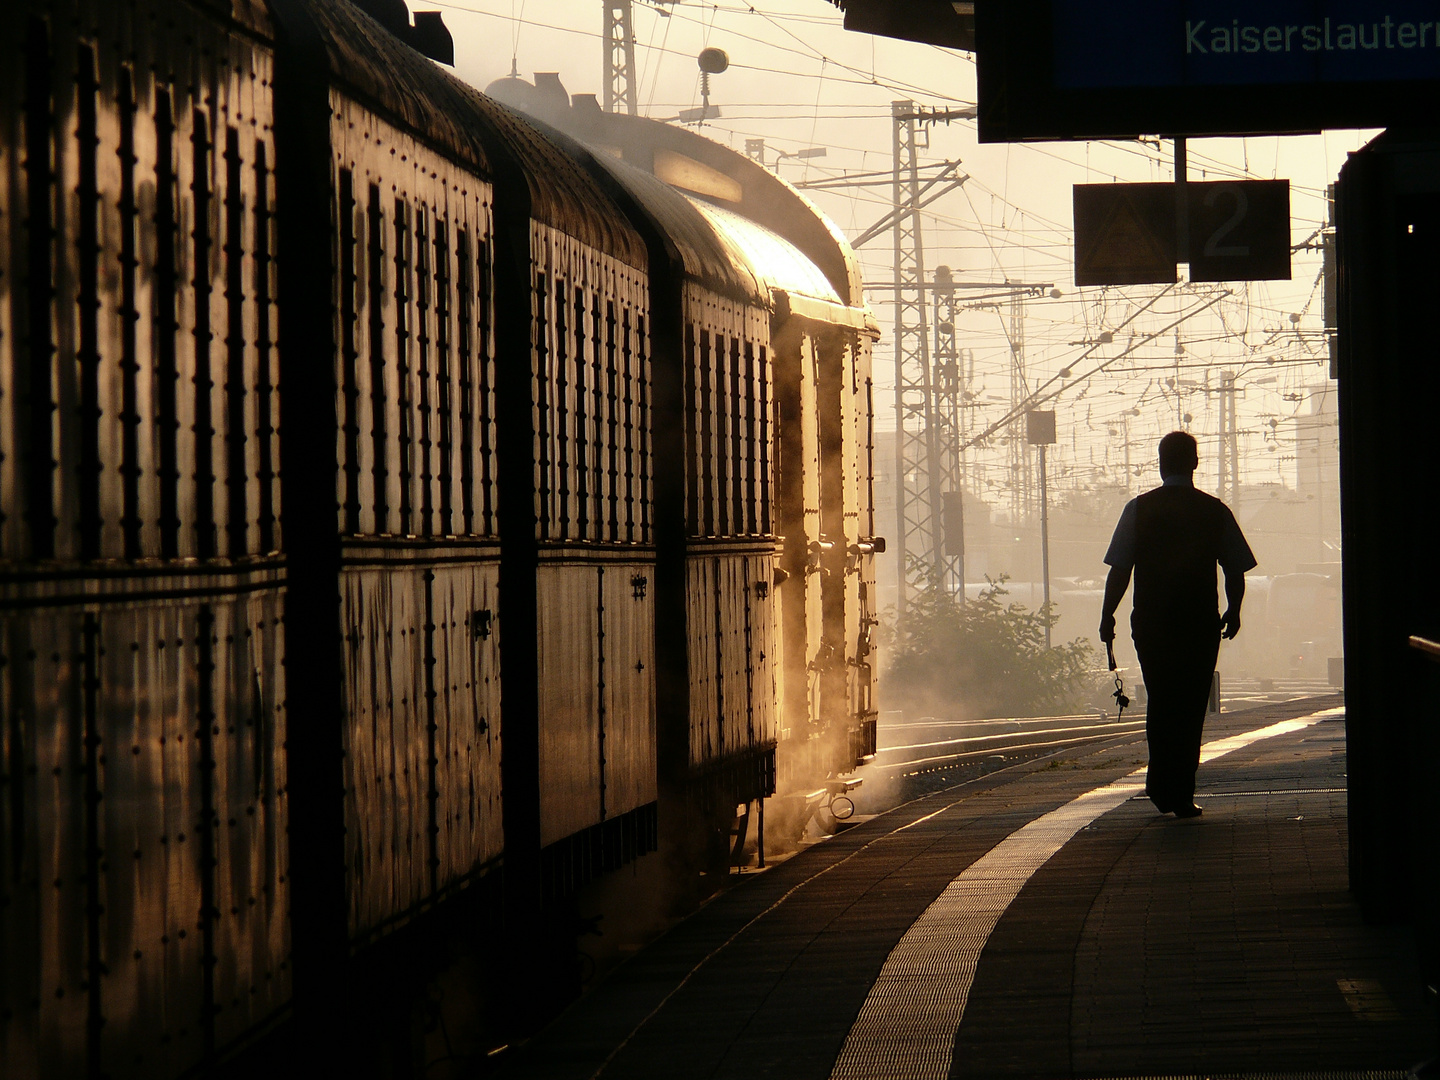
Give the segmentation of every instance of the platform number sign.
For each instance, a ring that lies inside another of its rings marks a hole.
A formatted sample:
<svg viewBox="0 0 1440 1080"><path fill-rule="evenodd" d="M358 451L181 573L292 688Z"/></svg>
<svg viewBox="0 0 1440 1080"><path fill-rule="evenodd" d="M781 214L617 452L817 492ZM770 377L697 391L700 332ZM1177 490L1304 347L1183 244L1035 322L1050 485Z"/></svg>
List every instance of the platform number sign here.
<svg viewBox="0 0 1440 1080"><path fill-rule="evenodd" d="M1163 183L1075 185L1074 198L1077 285L1115 285L1176 282L1176 263L1188 263L1191 281L1290 279L1289 184L1288 180L1194 182L1186 183L1183 217L1177 210L1178 185Z"/></svg>
<svg viewBox="0 0 1440 1080"><path fill-rule="evenodd" d="M1290 273L1289 180L1194 183L1187 184L1190 279L1200 281L1290 279Z"/></svg>

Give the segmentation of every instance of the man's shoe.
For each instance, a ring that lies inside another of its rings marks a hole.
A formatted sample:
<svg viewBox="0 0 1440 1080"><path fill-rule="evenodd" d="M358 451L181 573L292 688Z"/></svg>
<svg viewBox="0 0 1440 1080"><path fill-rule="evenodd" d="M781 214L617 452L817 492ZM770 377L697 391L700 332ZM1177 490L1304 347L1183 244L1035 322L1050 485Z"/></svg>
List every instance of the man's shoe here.
<svg viewBox="0 0 1440 1080"><path fill-rule="evenodd" d="M1193 804L1175 809L1174 813L1177 818L1182 819L1199 817L1203 812L1202 808Z"/></svg>

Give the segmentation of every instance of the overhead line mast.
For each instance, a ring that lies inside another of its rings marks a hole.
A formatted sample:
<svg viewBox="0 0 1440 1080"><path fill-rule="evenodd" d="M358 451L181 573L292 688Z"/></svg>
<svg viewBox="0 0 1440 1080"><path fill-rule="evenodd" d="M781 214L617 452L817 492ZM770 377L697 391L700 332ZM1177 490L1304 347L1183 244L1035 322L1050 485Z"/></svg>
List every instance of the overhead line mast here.
<svg viewBox="0 0 1440 1080"><path fill-rule="evenodd" d="M606 112L625 112L632 116L638 114L638 94L636 84L634 39L632 29L632 0L604 0L605 15L606 69L603 85L603 107Z"/></svg>
<svg viewBox="0 0 1440 1080"><path fill-rule="evenodd" d="M912 100L892 101L893 150L891 231L893 240L894 334L896 413L896 528L897 606L903 611L911 588L929 583L943 589L963 592L961 545L952 542L948 553L944 532L947 484L953 485L951 499L959 499L958 457L952 464L949 458L957 455L958 435L944 422L954 410L939 407L938 372L933 364L920 212L927 189L947 179L956 187L966 178L952 179L954 168L944 169L922 188L917 150L928 149L928 123L974 117L974 107L948 110L918 108ZM945 382L959 392L958 380Z"/></svg>

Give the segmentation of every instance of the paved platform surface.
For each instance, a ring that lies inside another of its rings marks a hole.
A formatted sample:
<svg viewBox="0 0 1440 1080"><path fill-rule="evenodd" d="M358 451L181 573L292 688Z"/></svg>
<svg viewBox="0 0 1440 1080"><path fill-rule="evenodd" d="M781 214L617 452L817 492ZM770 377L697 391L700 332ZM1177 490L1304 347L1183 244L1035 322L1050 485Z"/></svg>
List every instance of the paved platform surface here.
<svg viewBox="0 0 1440 1080"><path fill-rule="evenodd" d="M1434 1054L1434 1026L1406 931L1365 926L1346 888L1344 724L1336 696L1262 707L1211 720L1197 796L1205 815L1189 822L1159 815L1138 793L1144 738L1067 752L917 800L854 828L728 890L613 973L499 1070L507 1080L734 1078L1106 1077L1395 1074Z"/></svg>

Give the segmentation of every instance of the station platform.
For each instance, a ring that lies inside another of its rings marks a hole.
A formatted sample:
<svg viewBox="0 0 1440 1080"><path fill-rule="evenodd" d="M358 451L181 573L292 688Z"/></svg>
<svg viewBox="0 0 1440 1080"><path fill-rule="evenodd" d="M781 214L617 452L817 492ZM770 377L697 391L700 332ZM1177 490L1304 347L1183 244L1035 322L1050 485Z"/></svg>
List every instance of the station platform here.
<svg viewBox="0 0 1440 1080"><path fill-rule="evenodd" d="M1196 797L1204 816L1186 821L1157 814L1143 794L1144 739L1132 733L1018 765L905 804L736 884L621 966L532 1041L497 1064L505 1080L623 1080L1011 1077L1400 1077L1435 1053L1435 1016L1416 967L1408 930L1366 926L1347 888L1344 702L1333 695L1227 713L1209 720Z"/></svg>

